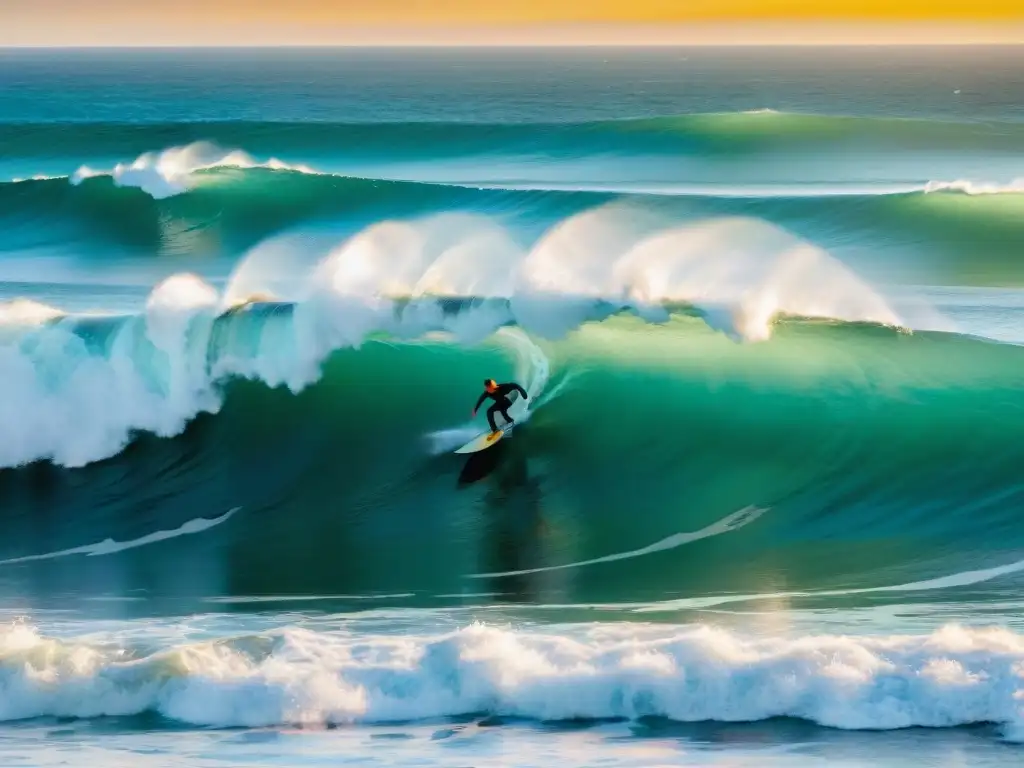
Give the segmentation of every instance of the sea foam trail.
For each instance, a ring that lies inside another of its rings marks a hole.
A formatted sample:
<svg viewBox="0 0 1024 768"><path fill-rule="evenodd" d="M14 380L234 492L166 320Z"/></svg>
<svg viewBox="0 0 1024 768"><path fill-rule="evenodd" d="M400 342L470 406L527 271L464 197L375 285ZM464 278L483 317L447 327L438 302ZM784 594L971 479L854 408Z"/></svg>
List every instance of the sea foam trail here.
<svg viewBox="0 0 1024 768"><path fill-rule="evenodd" d="M612 205L589 210L564 220L526 249L501 224L481 216L443 214L414 221L381 221L345 240L305 272L296 272L294 259L259 257L269 249L259 248L239 265L222 294L194 275L175 275L155 287L141 315L105 319L109 330L102 345L89 341L97 320L63 315L56 309L24 302L0 305L0 364L6 375L0 384L1 466L15 466L43 458L71 468L117 454L138 430L168 437L179 433L199 412L216 412L223 402L219 384L232 377L247 377L297 392L318 380L324 359L337 349L360 346L370 334L384 334L396 340L416 340L440 332L448 342L474 346L505 326L518 326L520 332L495 339L512 347L531 386L544 388L548 363L524 334L557 340L584 324L628 310L655 324L669 320L669 305L691 305L710 326L739 341L766 341L778 316L792 315L903 326L904 322L880 295L824 251L776 227L756 219L722 218L673 227L632 207ZM284 315L264 314L249 299L256 294L288 305ZM451 298L465 299L460 310L451 312Z"/></svg>
<svg viewBox="0 0 1024 768"><path fill-rule="evenodd" d="M637 549L615 553L587 560L536 568L502 572L471 574L467 578L499 578L583 567L641 557L686 545L700 540L734 531L753 523L765 513L766 509L754 507L746 507L696 531L675 533L647 546Z"/></svg>
<svg viewBox="0 0 1024 768"><path fill-rule="evenodd" d="M155 649L153 641L135 647L116 634L84 640L49 638L22 624L0 633L0 674L7 695L0 702L0 721L47 716L93 717L153 712L190 724L223 727L409 721L482 713L545 720L663 717L679 721L755 721L777 717L793 717L843 729L888 729L998 723L1014 739L1024 723L1024 638L1005 629L973 629L949 625L929 635L756 637L704 626L593 624L551 630L512 630L476 624L445 634L387 636L286 628L263 634L183 644L173 639Z"/></svg>
<svg viewBox="0 0 1024 768"><path fill-rule="evenodd" d="M55 559L77 555L94 556L105 556L175 538L182 536L198 534L224 523L240 510L238 506L215 518L197 518L187 521L177 528L170 530L160 530L135 539L125 541L105 540L59 551L0 560L0 566L36 561Z"/></svg>
<svg viewBox="0 0 1024 768"><path fill-rule="evenodd" d="M618 608L628 608L640 613L674 612L685 609L708 608L734 603L787 600L803 598L837 597L875 593L931 591L975 585L1024 571L1024 559L1001 565L955 573L918 581L892 585L869 587L826 590L744 594L716 595L631 605L619 604Z"/></svg>

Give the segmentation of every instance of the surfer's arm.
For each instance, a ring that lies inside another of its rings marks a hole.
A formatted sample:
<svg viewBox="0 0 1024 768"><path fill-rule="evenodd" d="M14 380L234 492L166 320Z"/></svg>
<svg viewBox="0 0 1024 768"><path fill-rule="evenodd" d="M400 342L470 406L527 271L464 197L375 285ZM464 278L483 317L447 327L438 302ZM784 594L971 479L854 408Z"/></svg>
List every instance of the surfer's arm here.
<svg viewBox="0 0 1024 768"><path fill-rule="evenodd" d="M512 388L519 391L523 398L528 399L528 395L525 389L517 383L511 382L507 385Z"/></svg>
<svg viewBox="0 0 1024 768"><path fill-rule="evenodd" d="M477 411L489 394L485 390L485 392L481 394L472 411L473 416L475 417Z"/></svg>

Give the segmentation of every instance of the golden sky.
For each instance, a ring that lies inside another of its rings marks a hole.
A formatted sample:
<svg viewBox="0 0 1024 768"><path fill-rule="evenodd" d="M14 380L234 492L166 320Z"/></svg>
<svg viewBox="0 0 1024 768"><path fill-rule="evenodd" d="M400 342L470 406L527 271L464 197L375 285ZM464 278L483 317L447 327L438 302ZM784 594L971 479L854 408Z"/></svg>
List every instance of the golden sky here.
<svg viewBox="0 0 1024 768"><path fill-rule="evenodd" d="M0 45L108 45L405 43L652 42L818 42L841 41L970 42L988 40L1024 43L1024 0L699 0L369 0L0 0Z"/></svg>

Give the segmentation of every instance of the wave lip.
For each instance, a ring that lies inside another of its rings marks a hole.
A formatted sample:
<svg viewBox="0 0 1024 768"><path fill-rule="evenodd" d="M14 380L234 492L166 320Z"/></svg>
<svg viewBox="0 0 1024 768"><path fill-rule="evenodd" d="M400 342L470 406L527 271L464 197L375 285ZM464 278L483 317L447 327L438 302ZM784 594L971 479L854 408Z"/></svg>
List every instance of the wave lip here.
<svg viewBox="0 0 1024 768"><path fill-rule="evenodd" d="M223 727L416 721L479 713L544 720L662 717L678 721L755 721L777 717L794 717L841 729L889 729L999 723L1012 739L1024 723L1024 638L1007 630L948 626L925 636L862 636L750 637L704 626L592 625L562 633L505 629L476 624L444 635L370 636L296 629L168 647L155 652L134 651L112 638L100 645L44 637L28 626L13 626L0 635L0 671L9 694L0 705L0 719L7 721L40 716L92 717L153 712L190 724Z"/></svg>

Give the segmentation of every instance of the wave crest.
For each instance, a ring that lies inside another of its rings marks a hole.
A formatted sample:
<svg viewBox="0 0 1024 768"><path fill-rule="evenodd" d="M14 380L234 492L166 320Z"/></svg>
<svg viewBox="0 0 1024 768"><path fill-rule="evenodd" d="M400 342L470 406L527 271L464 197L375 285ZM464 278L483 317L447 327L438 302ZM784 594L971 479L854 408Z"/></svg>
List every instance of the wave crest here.
<svg viewBox="0 0 1024 768"><path fill-rule="evenodd" d="M382 221L354 235L299 275L286 243L239 265L223 295L193 275L175 275L156 286L142 315L110 318L56 317L8 304L0 313L29 319L0 350L8 374L0 404L9 433L0 450L0 464L10 466L45 458L73 467L115 454L140 430L163 436L177 435L198 412L216 412L221 404L220 384L231 377L248 377L298 392L319 378L321 363L336 349L359 346L374 333L409 342L440 333L450 341L475 345L509 324L541 338L557 340L582 325L628 311L656 324L667 321L673 311L687 307L713 327L740 341L767 341L774 321L781 316L811 317L903 327L903 321L881 296L825 252L776 227L755 219L725 218L666 228L657 217L624 205L602 206L565 220L527 250L497 223L484 217L447 214L410 221ZM254 303L254 294L276 300Z"/></svg>
<svg viewBox="0 0 1024 768"><path fill-rule="evenodd" d="M210 142L196 142L183 146L171 147L158 152L146 152L130 163L120 163L107 170L98 170L82 165L70 178L70 182L76 186L86 179L101 176L110 176L117 186L138 188L155 199L162 199L185 193L197 183L196 174L202 171L222 168L287 170L310 174L318 174L315 170L307 166L289 164L275 158L264 161L258 161L242 150L224 150Z"/></svg>
<svg viewBox="0 0 1024 768"><path fill-rule="evenodd" d="M926 185L924 191L929 193L938 192L957 192L970 195L1024 194L1024 177L1004 183L965 180L945 181L932 181Z"/></svg>

